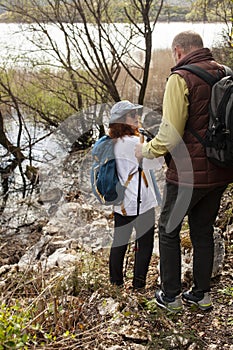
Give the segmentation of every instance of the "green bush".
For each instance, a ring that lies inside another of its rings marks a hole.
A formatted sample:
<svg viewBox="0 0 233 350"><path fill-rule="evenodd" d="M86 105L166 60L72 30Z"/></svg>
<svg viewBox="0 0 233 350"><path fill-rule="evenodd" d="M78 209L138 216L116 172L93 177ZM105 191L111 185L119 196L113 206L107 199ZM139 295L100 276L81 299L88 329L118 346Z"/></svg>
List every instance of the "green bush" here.
<svg viewBox="0 0 233 350"><path fill-rule="evenodd" d="M30 316L28 311L24 311L22 307L18 304L11 306L6 306L4 303L0 308L0 350L11 349L27 349L27 344L31 337L31 335L27 333L26 328L27 324L29 320Z"/></svg>

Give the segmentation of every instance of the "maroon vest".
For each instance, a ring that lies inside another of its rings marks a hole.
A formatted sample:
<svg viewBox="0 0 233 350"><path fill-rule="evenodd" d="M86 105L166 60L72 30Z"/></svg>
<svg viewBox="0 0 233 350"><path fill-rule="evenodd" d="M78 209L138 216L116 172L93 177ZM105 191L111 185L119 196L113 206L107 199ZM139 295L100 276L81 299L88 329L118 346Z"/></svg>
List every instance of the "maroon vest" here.
<svg viewBox="0 0 233 350"><path fill-rule="evenodd" d="M182 140L171 152L172 157L169 161L166 177L168 182L186 186L193 186L196 188L203 188L224 185L233 182L233 168L222 168L214 165L207 159L203 145L197 139L190 131L189 126L193 129L202 137L204 137L208 126L208 108L211 92L210 86L200 78L194 74L184 70L178 70L174 73L181 75L185 80L189 91L189 117L187 121L186 126ZM193 63L205 69L210 73L216 76L219 74L224 76L224 68L215 62L209 49L203 48L189 54L174 67L172 71L182 65Z"/></svg>

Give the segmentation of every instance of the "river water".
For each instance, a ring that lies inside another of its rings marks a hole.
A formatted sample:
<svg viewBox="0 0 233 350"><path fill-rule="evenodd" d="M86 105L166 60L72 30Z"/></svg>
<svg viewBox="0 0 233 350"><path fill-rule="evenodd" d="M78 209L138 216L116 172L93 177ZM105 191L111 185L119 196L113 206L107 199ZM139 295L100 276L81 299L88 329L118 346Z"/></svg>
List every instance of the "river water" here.
<svg viewBox="0 0 233 350"><path fill-rule="evenodd" d="M30 25L5 24L1 22L0 27L0 48L1 52L0 59L0 64L20 64L24 65L32 57L44 63L55 58L46 51L39 50L32 42L37 34L32 29ZM211 48L216 43L222 39L222 33L225 28L225 24L215 23L193 23L176 22L172 23L157 23L153 35L153 50L170 48L173 37L182 30L194 30L202 35L204 41L204 45ZM45 168L45 180L52 180L53 185L55 181L55 175L59 173L58 168L62 168L64 159L73 141L72 137L69 137L68 140L63 138L58 143L59 132L57 134L45 139L33 146L33 165ZM66 54L64 41L59 28L55 25L46 25L46 27L61 53ZM13 143L16 144L17 138L17 120L6 123L6 127L8 136ZM27 127L29 131L32 142L49 132L42 127L31 130L30 122ZM63 129L68 130L70 135L72 136L71 129L67 125L73 126L73 118L67 118L70 119L63 124ZM127 27L123 24L118 24L120 31L123 35L127 36ZM23 133L22 136L21 144L26 146L28 143L28 135ZM29 156L30 149L27 146L24 150L25 156ZM5 154L5 150L0 147L0 158ZM143 47L143 40L138 39L137 45ZM8 165L0 162L0 166L4 168ZM47 177L48 172L52 174L50 177ZM47 45L43 41L40 45ZM83 25L76 24L79 28ZM94 34L96 28L92 28ZM46 187L48 187L48 181L46 181ZM77 126L75 130L80 130ZM61 182L59 177L57 182Z"/></svg>
<svg viewBox="0 0 233 350"><path fill-rule="evenodd" d="M22 64L26 62L28 63L27 58L35 58L44 62L48 59L50 61L56 59L51 56L51 52L45 50L43 51L39 50L32 42L38 34L32 30L31 26L26 24L21 25L1 23L0 26L0 51L1 49L0 61L5 63L14 62L14 58L17 58L17 62ZM227 32L227 26L223 23L192 23L182 22L160 23L160 22L156 24L153 34L152 47L154 49L163 49L170 48L173 37L178 33L185 30L193 30L199 33L203 37L204 45L210 48L219 43L222 39L223 35L223 31ZM54 24L47 24L46 28L62 54L66 54L64 38L58 26ZM117 27L120 28L120 33L123 34L119 41L121 42L125 34L127 38L127 28L125 24L117 24ZM143 47L143 39L137 38L137 44L139 47ZM77 30L82 29L82 24L77 24ZM85 52L85 39L81 45L83 45L83 49ZM44 49L47 42L41 42L40 45L44 45ZM95 28L93 28L93 34L95 37ZM115 35L115 31L113 29L113 35ZM67 25L64 26L69 30L68 29Z"/></svg>

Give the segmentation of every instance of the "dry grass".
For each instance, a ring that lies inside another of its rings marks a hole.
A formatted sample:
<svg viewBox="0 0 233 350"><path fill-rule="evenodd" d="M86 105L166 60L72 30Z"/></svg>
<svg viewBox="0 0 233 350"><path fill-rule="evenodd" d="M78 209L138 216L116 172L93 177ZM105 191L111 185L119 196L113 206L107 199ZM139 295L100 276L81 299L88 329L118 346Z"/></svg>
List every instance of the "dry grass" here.
<svg viewBox="0 0 233 350"><path fill-rule="evenodd" d="M222 229L226 246L226 252L225 265L222 274L212 281L212 295L215 307L211 312L203 314L200 310L185 308L182 314L176 315L170 315L157 307L152 299L155 291L158 287L158 257L153 255L148 274L146 290L141 293L133 291L131 287L134 257L133 246L128 256L127 274L124 289L118 289L110 285L108 279L108 256L109 252L106 248L97 253L89 252L77 247L77 252L79 259L75 266L60 268L56 267L49 271L44 271L40 268L40 264L34 265L34 269L23 273L18 270L17 261L5 263L12 256L21 256L25 248L19 238L19 244L9 236L2 236L0 242L2 265L0 271L0 350L14 349L33 350L42 350L57 349L61 350L84 349L103 350L112 349L131 350L140 349L139 345L144 346L145 350L175 349L184 350L190 349L201 350L218 349L223 350L232 350L233 340L232 336L233 316L232 302L233 292L232 286L233 248L232 211L232 188L230 186L223 199L217 223ZM27 244L33 243L34 234L29 236ZM38 240L41 234L41 230L38 234Z"/></svg>
<svg viewBox="0 0 233 350"><path fill-rule="evenodd" d="M231 350L230 345L233 341L230 329L232 325L232 290L230 282L232 274L232 246L227 248L226 266L220 280L213 282L213 290L212 295L216 306L212 313L202 313L198 310L185 308L183 314L176 315L167 313L157 307L152 300L156 286L157 276L158 257L153 256L148 275L147 287L145 293L138 293L131 290L132 277L133 253L129 254L128 274L124 289L119 289L109 284L108 279L108 251L103 251L93 255L83 251L82 257L74 268L61 270L57 268L50 272L36 271L29 271L23 274L12 268L8 273L1 276L0 281L1 300L0 315L0 349L46 350L55 349L63 350L82 349L104 350L113 348L125 350L145 349L149 350L166 349L174 349L185 350L189 349L202 350L217 349Z"/></svg>
<svg viewBox="0 0 233 350"><path fill-rule="evenodd" d="M149 79L146 96L145 103L148 107L156 109L161 108L164 91L166 82L170 72L171 67L174 66L174 61L171 54L171 51L167 49L168 50L156 50L153 52L152 61Z"/></svg>
<svg viewBox="0 0 233 350"><path fill-rule="evenodd" d="M154 50L152 56L152 60L150 70L149 79L145 96L144 105L152 109L159 110L161 109L164 90L167 78L170 72L170 68L174 65L174 62L171 53L170 49L162 49L160 50ZM118 86L122 99L127 99L133 101L137 101L139 92L139 88L129 75L124 72L121 72L119 78ZM132 71L140 80L141 77L141 70L137 68L133 68Z"/></svg>

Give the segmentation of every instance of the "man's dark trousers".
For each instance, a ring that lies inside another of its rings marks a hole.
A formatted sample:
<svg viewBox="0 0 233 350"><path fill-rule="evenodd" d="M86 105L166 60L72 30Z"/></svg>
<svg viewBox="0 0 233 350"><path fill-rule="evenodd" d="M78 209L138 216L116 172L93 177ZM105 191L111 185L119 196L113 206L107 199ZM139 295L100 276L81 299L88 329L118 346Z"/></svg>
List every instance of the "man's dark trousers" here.
<svg viewBox="0 0 233 350"><path fill-rule="evenodd" d="M226 186L206 188L202 189L193 189L186 187L182 187L166 182L161 213L159 221L159 238L160 260L160 266L161 288L168 297L178 296L181 292L181 265L180 232L184 216L188 215L188 220L190 231L190 236L193 247L193 292L205 292L210 290L210 282L212 273L214 253L213 227L219 209L221 198Z"/></svg>

